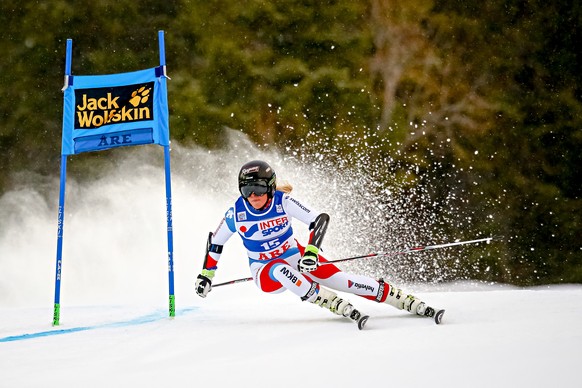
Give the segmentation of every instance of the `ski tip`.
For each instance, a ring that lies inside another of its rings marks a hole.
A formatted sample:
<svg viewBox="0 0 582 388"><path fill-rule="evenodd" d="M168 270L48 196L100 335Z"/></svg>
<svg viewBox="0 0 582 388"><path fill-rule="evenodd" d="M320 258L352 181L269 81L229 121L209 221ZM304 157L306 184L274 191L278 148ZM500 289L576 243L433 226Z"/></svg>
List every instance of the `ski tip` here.
<svg viewBox="0 0 582 388"><path fill-rule="evenodd" d="M365 329L364 328L370 316L364 315L357 321L358 327L359 330Z"/></svg>
<svg viewBox="0 0 582 388"><path fill-rule="evenodd" d="M439 310L435 313L434 318L436 324L441 324L443 315L444 315L445 311L444 309L440 310Z"/></svg>
<svg viewBox="0 0 582 388"><path fill-rule="evenodd" d="M354 309L353 309L347 317L353 321L358 325L359 330L362 330L365 326L370 316L361 314L358 310Z"/></svg>

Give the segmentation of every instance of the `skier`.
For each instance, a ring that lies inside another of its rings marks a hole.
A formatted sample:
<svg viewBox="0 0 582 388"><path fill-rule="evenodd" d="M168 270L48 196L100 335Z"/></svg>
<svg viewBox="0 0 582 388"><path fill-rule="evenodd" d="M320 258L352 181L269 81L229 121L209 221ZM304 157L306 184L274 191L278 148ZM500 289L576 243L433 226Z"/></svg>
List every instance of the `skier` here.
<svg viewBox="0 0 582 388"><path fill-rule="evenodd" d="M319 212L289 195L293 187L286 183L278 186L275 171L264 161L254 160L243 165L238 176L238 185L241 196L225 214L216 231L209 234L202 271L197 278L195 286L197 295L205 298L210 290L224 245L235 232L239 234L248 253L249 265L254 282L265 293L276 293L289 290L305 301L321 306L336 314L354 320L362 330L368 318L355 309L352 304L335 293L331 289L356 295L382 303L386 303L420 316L431 317L439 324L445 311L429 307L419 299L406 293L381 279L377 280L369 277L343 272L319 254L329 221L328 214ZM306 247L299 244L294 237L292 225L293 217L309 226L310 234Z"/></svg>

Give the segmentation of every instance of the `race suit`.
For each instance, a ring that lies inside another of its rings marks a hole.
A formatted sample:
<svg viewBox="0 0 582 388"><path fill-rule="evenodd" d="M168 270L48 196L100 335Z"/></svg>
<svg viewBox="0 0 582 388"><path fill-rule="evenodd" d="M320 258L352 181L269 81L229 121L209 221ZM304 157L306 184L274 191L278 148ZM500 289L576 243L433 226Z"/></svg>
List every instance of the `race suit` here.
<svg viewBox="0 0 582 388"><path fill-rule="evenodd" d="M278 293L287 289L305 300L310 297L318 283L324 286L340 291L354 294L380 302L385 301L387 292L382 284L372 278L343 272L333 264L320 265L316 270L308 273L300 273L296 268L305 248L294 239L292 220L296 219L307 225L311 225L320 213L304 203L280 191L276 191L272 199L264 210L256 210L240 196L233 207L229 208L217 229L211 237L210 243L215 246L223 246L235 232L239 234L247 251L251 274L256 285L263 291L269 293ZM210 250L205 258L204 269L215 270L223 249L219 249L220 253ZM319 256L320 263L327 262L325 258Z"/></svg>

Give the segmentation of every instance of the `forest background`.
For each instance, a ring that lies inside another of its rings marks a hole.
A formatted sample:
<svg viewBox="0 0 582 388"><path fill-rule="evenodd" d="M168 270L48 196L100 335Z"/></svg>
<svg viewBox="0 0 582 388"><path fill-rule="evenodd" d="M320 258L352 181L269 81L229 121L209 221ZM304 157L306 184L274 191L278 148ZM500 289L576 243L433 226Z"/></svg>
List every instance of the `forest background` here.
<svg viewBox="0 0 582 388"><path fill-rule="evenodd" d="M455 0L434 1L358 0L343 1L291 0L266 1L252 0L165 1L103 0L97 2L4 0L0 4L0 195L27 183L30 176L48 179L58 176L61 140L63 76L66 38L73 39L73 74L103 74L132 71L158 65L157 30L165 30L169 81L171 139L181 144L217 149L223 144L230 128L241 131L260 147L275 147L282 153L299 150L306 162L323 157L337 169L361 168L361 159L353 156L366 154L366 164L381 189L398 182L402 196L428 185L431 199L423 204L436 214L453 211L460 217L470 218L469 227L450 234L464 237L502 235L494 256L470 252L464 263L471 278L522 285L582 282L582 172L582 31L582 5L579 1ZM116 150L88 155L69 165L70 175L89 180L117 155ZM452 223L443 222L442 228L457 228Z"/></svg>

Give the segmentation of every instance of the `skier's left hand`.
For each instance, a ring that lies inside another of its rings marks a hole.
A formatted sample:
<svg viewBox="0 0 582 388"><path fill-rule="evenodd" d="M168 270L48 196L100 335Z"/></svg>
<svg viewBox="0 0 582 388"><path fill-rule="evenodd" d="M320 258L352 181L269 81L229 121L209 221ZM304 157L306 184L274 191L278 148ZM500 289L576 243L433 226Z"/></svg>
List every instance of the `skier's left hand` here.
<svg viewBox="0 0 582 388"><path fill-rule="evenodd" d="M305 251L302 258L298 261L298 270L303 273L306 272L311 272L317 269L319 264L318 255L319 249L312 245L308 245L305 247Z"/></svg>

